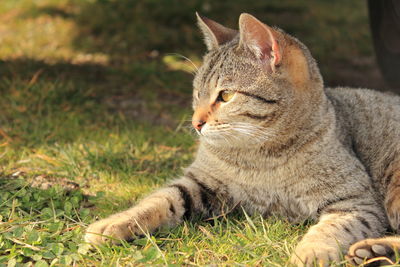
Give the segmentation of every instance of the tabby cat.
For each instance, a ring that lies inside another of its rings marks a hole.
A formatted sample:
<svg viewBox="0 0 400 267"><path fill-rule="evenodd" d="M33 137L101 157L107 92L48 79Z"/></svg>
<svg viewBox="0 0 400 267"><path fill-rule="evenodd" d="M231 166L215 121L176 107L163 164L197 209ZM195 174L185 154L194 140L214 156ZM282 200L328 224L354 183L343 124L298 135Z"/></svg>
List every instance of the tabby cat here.
<svg viewBox="0 0 400 267"><path fill-rule="evenodd" d="M400 97L362 89L337 88L331 89L323 87L323 81L316 63L308 50L301 42L279 29L267 26L249 14L242 14L239 19L239 31L227 28L209 19L198 15L198 23L204 35L208 51L194 79L193 104L194 114L191 122L201 138L195 161L184 171L183 176L172 181L166 186L143 199L135 207L89 225L85 240L96 245L109 241L117 244L119 239L130 240L146 231L153 231L162 226L174 226L195 215L210 216L239 205L244 208L247 213L283 216L295 224L309 218L317 221L299 243L290 260L293 266L311 266L316 262L325 266L343 259L339 256L347 253L347 259L354 264L360 264L364 260L381 255L391 257L393 253L393 246L399 246L399 238L379 239L389 226L397 232L400 228Z"/></svg>

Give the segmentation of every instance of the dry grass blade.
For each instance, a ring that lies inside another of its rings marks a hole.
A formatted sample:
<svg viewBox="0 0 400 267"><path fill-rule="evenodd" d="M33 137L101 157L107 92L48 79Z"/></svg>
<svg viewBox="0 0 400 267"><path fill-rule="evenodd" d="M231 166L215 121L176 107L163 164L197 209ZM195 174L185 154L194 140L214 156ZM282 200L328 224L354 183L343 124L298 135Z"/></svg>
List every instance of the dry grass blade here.
<svg viewBox="0 0 400 267"><path fill-rule="evenodd" d="M383 257L379 257L373 258L371 259L366 261L362 266L365 266L371 263L381 261L385 261L389 263L390 265L394 265L396 263L394 262L390 259L386 257L382 256Z"/></svg>

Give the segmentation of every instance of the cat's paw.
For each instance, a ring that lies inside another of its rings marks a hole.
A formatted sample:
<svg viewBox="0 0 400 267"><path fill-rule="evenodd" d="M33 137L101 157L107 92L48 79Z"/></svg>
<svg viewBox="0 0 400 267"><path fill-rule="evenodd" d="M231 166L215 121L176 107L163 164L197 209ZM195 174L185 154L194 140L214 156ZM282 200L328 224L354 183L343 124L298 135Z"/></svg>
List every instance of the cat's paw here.
<svg viewBox="0 0 400 267"><path fill-rule="evenodd" d="M111 217L92 223L88 227L84 238L86 242L97 245L109 242L113 244L120 244L122 239L128 241L132 240L136 237L143 234L140 228L135 221L131 216L111 216Z"/></svg>
<svg viewBox="0 0 400 267"><path fill-rule="evenodd" d="M327 244L315 242L316 243L300 243L291 257L290 262L294 265L299 267L322 266L330 266L330 263L335 262L340 262L340 257L338 247L327 246Z"/></svg>
<svg viewBox="0 0 400 267"><path fill-rule="evenodd" d="M362 266L368 266L368 267L392 264L395 260L395 250L400 251L400 238L380 238L376 239L366 239L358 242L354 244L350 247L346 257L351 264L357 266L364 263L369 262L371 263Z"/></svg>

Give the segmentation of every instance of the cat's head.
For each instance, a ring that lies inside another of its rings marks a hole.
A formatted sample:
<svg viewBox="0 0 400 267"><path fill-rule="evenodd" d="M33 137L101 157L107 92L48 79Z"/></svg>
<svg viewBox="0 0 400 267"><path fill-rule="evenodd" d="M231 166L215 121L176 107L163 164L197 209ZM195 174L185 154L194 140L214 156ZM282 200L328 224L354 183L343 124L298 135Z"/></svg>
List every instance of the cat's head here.
<svg viewBox="0 0 400 267"><path fill-rule="evenodd" d="M302 129L320 104L323 93L322 79L317 66L306 47L296 39L276 28L271 28L248 14L242 14L239 19L239 31L227 28L210 19L197 15L199 26L203 33L208 52L204 57L203 64L198 70L194 79L193 104L194 114L192 120L192 124L205 142L218 146L231 146L236 147L270 143L284 142L297 134L296 129Z"/></svg>

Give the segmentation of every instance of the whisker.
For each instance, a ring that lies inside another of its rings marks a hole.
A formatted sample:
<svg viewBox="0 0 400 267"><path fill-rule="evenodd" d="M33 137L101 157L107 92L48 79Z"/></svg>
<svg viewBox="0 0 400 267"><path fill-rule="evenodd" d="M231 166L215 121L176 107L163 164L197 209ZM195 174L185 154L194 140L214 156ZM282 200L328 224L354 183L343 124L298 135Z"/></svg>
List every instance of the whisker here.
<svg viewBox="0 0 400 267"><path fill-rule="evenodd" d="M257 139L259 141L264 141L273 139L274 142L282 144L282 142L277 141L275 137L276 137L276 135L270 132L266 132L266 129L262 127L245 123L233 123L232 125L232 129L238 132L252 137Z"/></svg>
<svg viewBox="0 0 400 267"><path fill-rule="evenodd" d="M196 74L198 72L198 68L197 66L192 60L185 56L181 54L177 53L168 53L168 55L174 55L184 59L190 63L191 63L195 70L195 71L192 72L192 74Z"/></svg>
<svg viewBox="0 0 400 267"><path fill-rule="evenodd" d="M257 143L262 143L267 141L271 141L275 143L283 144L283 142L279 141L276 134L269 129L264 127L243 122L236 122L232 123L227 123L220 125L215 126L211 125L211 127L207 129L207 141L214 144L221 144L221 139L225 144L230 144L238 142L243 142L243 138L247 138L252 140ZM214 135L217 139L213 138Z"/></svg>

